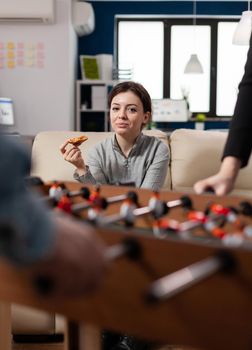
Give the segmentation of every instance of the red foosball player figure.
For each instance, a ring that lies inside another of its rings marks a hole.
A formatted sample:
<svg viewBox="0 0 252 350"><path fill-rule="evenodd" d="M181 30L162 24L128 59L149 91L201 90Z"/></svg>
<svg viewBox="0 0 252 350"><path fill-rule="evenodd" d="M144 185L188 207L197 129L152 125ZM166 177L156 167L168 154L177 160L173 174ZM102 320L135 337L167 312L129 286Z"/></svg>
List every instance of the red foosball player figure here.
<svg viewBox="0 0 252 350"><path fill-rule="evenodd" d="M94 202L94 200L100 197L100 186L95 186L94 190L92 191L90 195L88 200L90 201L88 202L92 202L90 203Z"/></svg>
<svg viewBox="0 0 252 350"><path fill-rule="evenodd" d="M207 219L207 217L205 213L201 211L192 210L187 213L187 215L188 221L187 221L180 223L179 228L179 233L181 237L185 238L189 238L194 230L200 227L204 227L204 225Z"/></svg>
<svg viewBox="0 0 252 350"><path fill-rule="evenodd" d="M88 219L94 222L95 222L97 218L101 216L103 211L107 208L108 204L105 198L98 196L92 200L92 205L88 210Z"/></svg>
<svg viewBox="0 0 252 350"><path fill-rule="evenodd" d="M214 218L215 217L207 216L205 212L199 211L189 211L187 215L188 221L180 224L180 233L193 230L199 227L203 227L205 230L207 232L213 236L217 238L222 238L226 235L226 231L219 226L223 223L220 221L218 216Z"/></svg>
<svg viewBox="0 0 252 350"><path fill-rule="evenodd" d="M224 238L227 233L223 228L219 227L219 226L216 222L216 221L212 219L208 219L204 224L204 226L205 230L211 234L215 237L220 239Z"/></svg>
<svg viewBox="0 0 252 350"><path fill-rule="evenodd" d="M187 216L189 220L201 223L206 231L216 238L220 238L221 239L226 235L226 231L220 227L220 223L218 222L218 218L212 218L208 215L204 212L198 211L190 211ZM209 207L207 211L209 215ZM223 213L220 214L223 215Z"/></svg>
<svg viewBox="0 0 252 350"><path fill-rule="evenodd" d="M205 213L201 211L191 211L187 214L187 218L191 221L197 221L195 222L205 223L207 219L207 217Z"/></svg>
<svg viewBox="0 0 252 350"><path fill-rule="evenodd" d="M167 232L172 233L172 232L175 233L179 231L180 223L177 221L173 219L163 218L158 219L154 220L152 227L153 231L153 234L159 238L164 238L167 236Z"/></svg>
<svg viewBox="0 0 252 350"><path fill-rule="evenodd" d="M67 213L71 214L72 210L71 212L71 201L67 195L68 194L63 194L57 204L57 208L58 208Z"/></svg>
<svg viewBox="0 0 252 350"><path fill-rule="evenodd" d="M245 225L245 223L240 220L237 214L237 210L235 208L229 207L224 207L223 205L217 204L212 204L209 208L212 213L219 215L223 215L227 221L228 222L234 225L238 230L242 231Z"/></svg>
<svg viewBox="0 0 252 350"><path fill-rule="evenodd" d="M54 203L56 204L60 201L61 197L65 194L65 188L64 184L60 184L56 181L55 180L49 190L49 197L53 199Z"/></svg>

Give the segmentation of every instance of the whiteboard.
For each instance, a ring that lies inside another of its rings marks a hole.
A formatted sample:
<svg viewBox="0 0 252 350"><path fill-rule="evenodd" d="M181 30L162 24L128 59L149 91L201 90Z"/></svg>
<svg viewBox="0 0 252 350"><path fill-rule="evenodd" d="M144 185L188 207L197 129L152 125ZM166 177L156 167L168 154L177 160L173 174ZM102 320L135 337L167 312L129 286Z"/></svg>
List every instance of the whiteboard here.
<svg viewBox="0 0 252 350"><path fill-rule="evenodd" d="M183 99L179 100L171 99L166 98L168 99L153 99L152 101L153 113L152 120L155 122L174 122L178 121L183 122L188 121L189 117L189 113L188 113L186 101Z"/></svg>

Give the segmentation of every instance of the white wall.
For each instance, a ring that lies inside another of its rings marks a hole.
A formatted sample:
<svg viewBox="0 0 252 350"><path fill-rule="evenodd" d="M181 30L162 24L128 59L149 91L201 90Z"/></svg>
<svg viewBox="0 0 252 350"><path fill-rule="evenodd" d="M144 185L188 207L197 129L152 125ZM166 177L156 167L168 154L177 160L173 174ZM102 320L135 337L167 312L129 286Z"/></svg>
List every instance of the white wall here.
<svg viewBox="0 0 252 350"><path fill-rule="evenodd" d="M0 97L11 97L14 103L15 125L10 131L15 131L25 135L34 135L40 131L51 130L72 130L74 126L74 91L76 64L77 48L77 40L76 35L71 24L71 0L55 0L56 6L56 19L55 24L50 25L42 24L0 24L0 39L2 43L12 42L15 43L22 42L26 45L42 42L44 45L44 68L21 66L17 66L13 69L5 68L0 70Z"/></svg>

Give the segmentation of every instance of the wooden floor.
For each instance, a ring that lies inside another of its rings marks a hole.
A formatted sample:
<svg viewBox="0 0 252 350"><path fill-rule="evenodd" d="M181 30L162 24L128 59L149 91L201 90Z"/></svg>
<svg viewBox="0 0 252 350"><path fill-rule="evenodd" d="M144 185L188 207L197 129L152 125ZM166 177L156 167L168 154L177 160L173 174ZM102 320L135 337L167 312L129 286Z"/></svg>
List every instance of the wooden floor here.
<svg viewBox="0 0 252 350"><path fill-rule="evenodd" d="M64 348L63 343L54 343L50 344L13 344L12 350L63 350ZM155 348L155 350L198 350L196 349L189 348L187 347L183 347L176 345L166 345L164 346L159 348ZM91 349L85 349L88 350L93 350Z"/></svg>
<svg viewBox="0 0 252 350"><path fill-rule="evenodd" d="M63 343L59 343L43 344L20 344L14 343L12 347L12 350L63 350L64 348L64 347Z"/></svg>

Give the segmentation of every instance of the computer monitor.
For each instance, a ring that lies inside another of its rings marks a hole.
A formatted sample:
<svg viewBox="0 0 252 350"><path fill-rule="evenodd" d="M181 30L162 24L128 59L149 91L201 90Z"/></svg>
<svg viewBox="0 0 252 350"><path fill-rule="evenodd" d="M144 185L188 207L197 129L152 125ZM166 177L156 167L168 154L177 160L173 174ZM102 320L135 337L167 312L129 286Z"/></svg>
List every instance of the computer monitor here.
<svg viewBox="0 0 252 350"><path fill-rule="evenodd" d="M12 99L3 97L0 97L0 125L5 126L10 126L14 125L14 116L13 107L13 103Z"/></svg>

